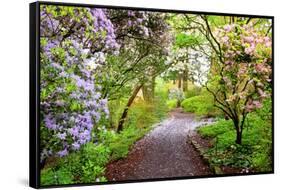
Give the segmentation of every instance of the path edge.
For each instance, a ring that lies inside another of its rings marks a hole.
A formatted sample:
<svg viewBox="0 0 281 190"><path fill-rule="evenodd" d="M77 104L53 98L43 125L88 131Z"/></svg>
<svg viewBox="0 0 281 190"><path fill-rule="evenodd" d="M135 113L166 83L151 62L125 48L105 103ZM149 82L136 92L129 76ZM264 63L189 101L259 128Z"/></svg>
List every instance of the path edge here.
<svg viewBox="0 0 281 190"><path fill-rule="evenodd" d="M200 145L200 144L195 138L194 139L192 134L189 134L186 143L190 143L199 154L202 159L209 167L212 172L216 175L222 175L224 174L220 167L215 165L211 163L210 157L206 154L207 149ZM195 133L200 136L195 130L194 133Z"/></svg>

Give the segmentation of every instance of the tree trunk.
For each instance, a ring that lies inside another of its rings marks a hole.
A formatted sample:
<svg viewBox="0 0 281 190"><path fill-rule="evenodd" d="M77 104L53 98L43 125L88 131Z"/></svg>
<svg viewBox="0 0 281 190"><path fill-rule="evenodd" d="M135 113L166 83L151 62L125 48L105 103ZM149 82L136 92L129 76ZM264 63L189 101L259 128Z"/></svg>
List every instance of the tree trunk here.
<svg viewBox="0 0 281 190"><path fill-rule="evenodd" d="M240 145L242 144L242 130L236 130L236 143Z"/></svg>
<svg viewBox="0 0 281 190"><path fill-rule="evenodd" d="M186 68L183 73L183 78L182 76L183 80L183 91L186 92L188 91L188 77L189 79L188 74L188 69Z"/></svg>
<svg viewBox="0 0 281 190"><path fill-rule="evenodd" d="M140 84L142 85L137 86L134 90L126 105L126 106L123 111L122 115L118 123L117 131L118 133L123 130L123 126L128 113L129 109L133 102L139 91L142 87L144 85Z"/></svg>
<svg viewBox="0 0 281 190"><path fill-rule="evenodd" d="M177 100L177 107L178 109L181 105L181 101L179 100Z"/></svg>
<svg viewBox="0 0 281 190"><path fill-rule="evenodd" d="M182 87L182 82L181 84L182 78L182 74L179 74L178 77L178 88L181 89Z"/></svg>
<svg viewBox="0 0 281 190"><path fill-rule="evenodd" d="M242 144L242 129L240 125L239 126L239 122L240 124L239 119L235 119L233 120L236 132L236 143L240 145Z"/></svg>
<svg viewBox="0 0 281 190"><path fill-rule="evenodd" d="M147 102L153 102L154 98L154 94L155 82L155 77L152 78L152 79L145 84L144 84L142 88L143 96L144 100Z"/></svg>

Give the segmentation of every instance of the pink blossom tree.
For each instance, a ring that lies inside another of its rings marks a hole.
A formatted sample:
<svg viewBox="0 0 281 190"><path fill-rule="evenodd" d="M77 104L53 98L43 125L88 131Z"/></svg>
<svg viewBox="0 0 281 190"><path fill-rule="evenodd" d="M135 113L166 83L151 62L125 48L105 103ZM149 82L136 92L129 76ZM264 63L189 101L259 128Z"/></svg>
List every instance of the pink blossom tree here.
<svg viewBox="0 0 281 190"><path fill-rule="evenodd" d="M271 77L272 49L271 38L268 34L270 30L262 30L255 27L256 21L247 22L243 20L222 26L215 29L210 27L209 22L207 17L201 17L205 23L205 35L214 53L211 65L211 70L208 77L208 82L204 84L207 90L213 95L215 102L215 106L224 112L233 122L236 132L236 144L242 144L242 132L247 114L261 107L264 99L271 96Z"/></svg>

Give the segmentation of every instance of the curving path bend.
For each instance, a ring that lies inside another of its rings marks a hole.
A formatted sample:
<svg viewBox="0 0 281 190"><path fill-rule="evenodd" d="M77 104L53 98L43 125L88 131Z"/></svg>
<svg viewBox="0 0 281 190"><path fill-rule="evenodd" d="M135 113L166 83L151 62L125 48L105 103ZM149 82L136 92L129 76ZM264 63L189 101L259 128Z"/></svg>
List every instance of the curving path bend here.
<svg viewBox="0 0 281 190"><path fill-rule="evenodd" d="M140 140L136 142L126 158L108 164L106 170L106 176L109 181L114 181L135 180L159 178L180 177L195 176L210 175L211 173L209 167L203 162L197 151L194 150L193 146L189 143L187 143L189 133L197 127L212 122L209 120L196 121L194 114L189 113L185 113L180 109L176 109L170 112L170 117L159 124Z"/></svg>

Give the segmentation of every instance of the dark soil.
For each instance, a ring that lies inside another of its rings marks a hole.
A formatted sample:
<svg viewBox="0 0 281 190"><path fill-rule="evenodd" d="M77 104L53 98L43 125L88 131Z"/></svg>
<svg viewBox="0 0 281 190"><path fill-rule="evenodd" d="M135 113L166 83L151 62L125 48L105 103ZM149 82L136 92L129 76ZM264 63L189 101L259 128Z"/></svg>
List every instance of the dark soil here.
<svg viewBox="0 0 281 190"><path fill-rule="evenodd" d="M183 113L181 109L176 109L170 112L170 117L158 125L148 134L143 138L135 143L127 157L123 159L109 163L106 169L106 176L109 181L137 180L146 179L176 177L201 176L212 174L208 166L204 163L199 154L188 141L188 134L197 127L204 124L207 121L197 121L194 115L189 113Z"/></svg>

